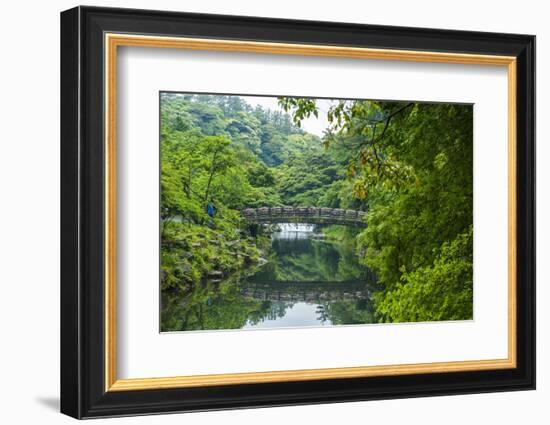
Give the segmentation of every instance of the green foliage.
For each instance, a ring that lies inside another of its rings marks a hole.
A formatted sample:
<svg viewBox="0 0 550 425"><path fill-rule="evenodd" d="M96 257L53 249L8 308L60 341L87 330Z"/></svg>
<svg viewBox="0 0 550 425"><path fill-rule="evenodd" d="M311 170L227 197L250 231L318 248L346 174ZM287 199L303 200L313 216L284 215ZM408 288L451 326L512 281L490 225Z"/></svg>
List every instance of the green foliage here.
<svg viewBox="0 0 550 425"><path fill-rule="evenodd" d="M473 208L473 143L472 139L473 109L470 105L429 104L359 101L336 101L327 113L331 124L324 139L325 145L345 147L352 154L347 157L347 182L338 182L326 190L319 202L334 205L346 199L342 192L348 192L347 202L350 206L349 195L368 206L367 227L358 237L358 248L366 265L376 272L385 289L376 299L377 316L380 321L470 319L472 304L471 258L472 246L471 238L462 238L471 232ZM284 99L280 103L299 120L311 115L316 107L314 100Z"/></svg>
<svg viewBox="0 0 550 425"><path fill-rule="evenodd" d="M300 126L302 119L308 118L312 115L318 118L318 111L316 107L315 99L299 98L285 97L279 99L279 103L282 108L286 111L293 111L293 121L295 125Z"/></svg>
<svg viewBox="0 0 550 425"><path fill-rule="evenodd" d="M343 166L334 160L329 153L324 151L319 141L316 151L300 154L291 158L278 168L278 189L285 205L298 206L309 206L340 207L340 189L345 177Z"/></svg>
<svg viewBox="0 0 550 425"><path fill-rule="evenodd" d="M240 104L222 99L203 98L166 94L161 99L161 247L162 289L188 290L213 272L220 272L226 275L255 262L261 256L261 245L265 242L265 238L253 239L248 237L246 226L241 221L239 209L247 206L264 205L268 203L281 203L275 188L274 175L251 150L243 136L236 140L231 136L235 123L234 119L226 116L226 112L232 116L241 117L247 113ZM207 204L213 204L216 210L214 217L207 216L206 211ZM212 100L220 100L221 107ZM253 115L249 120L255 123ZM246 133L242 128L239 134Z"/></svg>
<svg viewBox="0 0 550 425"><path fill-rule="evenodd" d="M378 320L396 322L425 321L458 320L473 319L473 314L472 227L468 233L458 235L453 241L444 243L432 266L425 266L408 273L403 273L401 280L392 290L376 294Z"/></svg>

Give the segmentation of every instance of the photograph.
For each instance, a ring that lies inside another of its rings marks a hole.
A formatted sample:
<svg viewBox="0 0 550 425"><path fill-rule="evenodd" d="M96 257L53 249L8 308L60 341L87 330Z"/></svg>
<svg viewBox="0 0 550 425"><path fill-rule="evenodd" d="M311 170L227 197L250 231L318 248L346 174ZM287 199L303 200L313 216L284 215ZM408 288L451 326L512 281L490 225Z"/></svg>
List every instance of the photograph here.
<svg viewBox="0 0 550 425"><path fill-rule="evenodd" d="M401 100L339 99L312 97L171 92L159 92L160 140L160 332L294 328L389 323L473 320L473 104L435 103Z"/></svg>

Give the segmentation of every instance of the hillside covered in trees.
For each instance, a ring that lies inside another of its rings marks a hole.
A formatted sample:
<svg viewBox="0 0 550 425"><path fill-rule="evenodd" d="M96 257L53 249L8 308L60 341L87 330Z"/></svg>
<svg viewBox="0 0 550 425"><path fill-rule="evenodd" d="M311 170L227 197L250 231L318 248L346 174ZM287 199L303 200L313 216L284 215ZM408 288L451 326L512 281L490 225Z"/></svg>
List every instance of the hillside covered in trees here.
<svg viewBox="0 0 550 425"><path fill-rule="evenodd" d="M363 229L333 226L322 229L325 237L343 242L349 251L375 273L381 289L373 296L373 310L367 314L382 322L472 319L472 107L468 105L443 105L362 101L334 101L328 112L329 127L321 138L299 128L303 119L321 113L315 99L281 98L279 111L250 105L238 96L193 95L161 93L161 290L166 293L181 293L202 312L202 304L211 302L210 291L197 283L219 276L240 276L255 271L269 259L270 234L247 224L240 215L241 208L271 206L315 206L367 211L367 227ZM235 312L231 319L237 328L253 316L256 321L273 314L273 306L239 298L233 286L224 283L219 290L228 294L224 300ZM168 312L165 322L176 328L174 315ZM209 328L221 328L214 314Z"/></svg>

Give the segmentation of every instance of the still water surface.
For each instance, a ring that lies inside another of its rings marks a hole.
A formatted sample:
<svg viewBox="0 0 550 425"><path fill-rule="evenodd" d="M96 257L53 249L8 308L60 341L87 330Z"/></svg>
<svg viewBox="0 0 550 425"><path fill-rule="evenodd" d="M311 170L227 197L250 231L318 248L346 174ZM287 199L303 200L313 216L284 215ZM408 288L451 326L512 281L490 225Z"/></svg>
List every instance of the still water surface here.
<svg viewBox="0 0 550 425"><path fill-rule="evenodd" d="M267 262L254 273L245 277L233 277L221 282L206 282L198 292L186 295L183 299L176 297L164 297L163 329L178 330L251 329L321 326L370 323L374 322L371 298L376 286L376 277L365 267L360 265L352 245L326 240L312 225L300 224L281 224L278 231L272 234L271 248Z"/></svg>
<svg viewBox="0 0 550 425"><path fill-rule="evenodd" d="M352 247L324 240L323 235L316 232L314 225L300 224L281 224L279 232L272 234L272 248L269 262L254 275L247 279L247 283L257 290L256 296L269 298L280 314L267 317L260 321L249 320L243 328L247 329L260 328L327 326L335 324L364 323L364 319L371 322L369 313L371 288L366 282L373 279L366 268L359 265ZM353 311L364 309L363 320Z"/></svg>

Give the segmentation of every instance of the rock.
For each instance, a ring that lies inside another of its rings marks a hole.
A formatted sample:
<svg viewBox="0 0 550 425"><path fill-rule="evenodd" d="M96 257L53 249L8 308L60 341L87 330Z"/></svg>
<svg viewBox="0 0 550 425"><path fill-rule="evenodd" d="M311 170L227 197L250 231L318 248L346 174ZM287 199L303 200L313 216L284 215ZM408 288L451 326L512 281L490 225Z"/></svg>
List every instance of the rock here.
<svg viewBox="0 0 550 425"><path fill-rule="evenodd" d="M189 264L183 263L185 264L181 264L180 269L184 274L187 273L189 273L191 270L191 266Z"/></svg>
<svg viewBox="0 0 550 425"><path fill-rule="evenodd" d="M223 272L218 270L212 270L214 271L210 271L208 274L209 277L216 277L221 278L223 276Z"/></svg>
<svg viewBox="0 0 550 425"><path fill-rule="evenodd" d="M163 240L162 243L162 245L170 248L186 248L187 246L187 241L183 240Z"/></svg>

